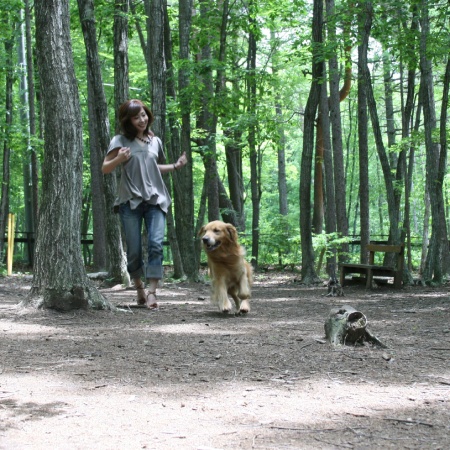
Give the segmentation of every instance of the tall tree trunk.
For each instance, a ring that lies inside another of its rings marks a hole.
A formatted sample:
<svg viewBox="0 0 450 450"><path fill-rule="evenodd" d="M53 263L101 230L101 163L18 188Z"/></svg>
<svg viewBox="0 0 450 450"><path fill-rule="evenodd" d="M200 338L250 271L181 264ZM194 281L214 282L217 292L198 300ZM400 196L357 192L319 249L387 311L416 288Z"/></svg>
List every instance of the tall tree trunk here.
<svg viewBox="0 0 450 450"><path fill-rule="evenodd" d="M318 62L318 46L322 41L323 17L323 2L320 0L314 0L313 9L313 22L312 29L313 39L312 72L312 81L308 98L305 109L304 120L304 127L303 148L301 161L300 184L300 223L302 262L301 274L303 283L308 284L318 283L320 279L317 275L314 266L314 254L311 230L311 180L314 140L314 129L316 114L320 99L320 87L319 83L322 72L321 65L323 63Z"/></svg>
<svg viewBox="0 0 450 450"><path fill-rule="evenodd" d="M182 193L183 188L180 188L180 178L192 174L192 164L188 164L190 165L181 171L172 173L172 183L170 184L170 180L168 176L166 177L173 202L169 210L167 224L167 232L171 246L174 270L173 277L177 279L183 278L187 273L184 268L183 259L181 250L186 251L186 263L189 268L189 279L196 280L198 276L198 264L195 259L193 228L193 222L191 228L182 228L187 234L181 234L177 231L179 226L183 226L182 222L187 219L183 215L183 213L193 211L193 196L187 196L188 192ZM174 70L173 66L172 45L171 33L166 0L162 4L164 11L164 49L167 77L166 75L167 93L169 98L175 101L177 96ZM165 140L166 144L166 152L170 161L176 161L179 155L180 143L180 136L177 124L177 118L173 112L169 111L167 115L168 125L169 129ZM182 196L181 202L178 198ZM175 210L175 218L173 213Z"/></svg>
<svg viewBox="0 0 450 450"><path fill-rule="evenodd" d="M110 136L110 126L106 100L104 92L96 35L95 16L93 0L78 0L79 13L86 49L87 73L89 92L93 97L87 101L93 104L93 122L96 128L95 132L91 137L94 141L94 154L91 154L91 181L95 194L95 201L100 202L93 207L94 230L99 234L106 233L106 248L109 277L116 281L122 281L126 286L130 285L129 275L126 268L126 258L122 243L119 219L117 214L112 214L116 191L116 177L114 173L102 175L101 170L101 163L105 152L109 146ZM103 190L104 200L96 198ZM105 216L101 218L98 216L106 211ZM104 219L105 227L101 229L101 224ZM97 237L94 233L94 247ZM101 182L103 176L103 185Z"/></svg>
<svg viewBox="0 0 450 450"><path fill-rule="evenodd" d="M242 131L240 130L224 129L224 136L226 137L225 148L229 191L230 193L230 200L232 204L232 210L236 212L235 225L239 231L245 231L244 190L242 160L242 152L240 144L242 136Z"/></svg>
<svg viewBox="0 0 450 450"><path fill-rule="evenodd" d="M34 139L36 136L36 124L35 89L33 52L32 31L32 14L29 0L25 0L25 21L26 43L27 76L28 94L29 124L30 146L31 178L31 190L32 216L33 232L36 233L36 225L38 220L39 176L39 170L36 150L34 144ZM28 243L33 246L29 254L34 255L34 243Z"/></svg>
<svg viewBox="0 0 450 450"><path fill-rule="evenodd" d="M446 171L446 146L442 147L433 137L433 132L437 126L434 95L434 86L431 57L427 53L430 30L428 4L427 0L422 0L420 23L421 27L420 50L421 83L423 88L423 103L425 138L426 154L427 182L430 198L432 222L432 231L423 278L426 283L442 283L445 275L449 270L445 263L448 262L449 244L447 236L443 192L444 175Z"/></svg>
<svg viewBox="0 0 450 450"><path fill-rule="evenodd" d="M24 21L23 10L20 10L21 19L19 44L18 47L18 54L19 64L26 69L20 73L20 96L19 111L22 135L25 136L24 142L27 150L31 145L30 132L29 107L28 74L26 52L26 32L25 27L26 21ZM23 158L23 181L24 203L24 230L27 234L32 236L34 234L35 226L33 219L35 216L33 209L32 169L31 162L31 154L25 150ZM30 254L33 254L32 249L28 249ZM27 262L32 265L32 260Z"/></svg>
<svg viewBox="0 0 450 450"><path fill-rule="evenodd" d="M106 234L106 216L111 213L106 211L105 198L103 186L103 181L101 169L103 160L103 149L98 132L100 127L97 126L96 105L92 78L88 73L88 113L89 121L88 125L89 135L89 150L91 178L91 191L92 213L93 241L93 265L96 271L108 271ZM109 124L104 131L109 131Z"/></svg>
<svg viewBox="0 0 450 450"><path fill-rule="evenodd" d="M114 20L113 25L114 47L114 96L115 118L115 134L120 133L120 125L117 118L119 106L129 99L129 70L128 47L128 22L129 0L114 0ZM112 176L116 177L115 172Z"/></svg>
<svg viewBox="0 0 450 450"><path fill-rule="evenodd" d="M276 142L278 165L278 189L279 209L279 213L285 217L288 213L288 199L287 192L286 169L285 151L286 145L286 139L283 121L283 115L281 101L281 96L278 90L276 90L275 97L275 115L277 123L277 131ZM270 39L272 51L272 71L275 79L277 77L279 61L278 52L278 42L275 32L271 29Z"/></svg>
<svg viewBox="0 0 450 450"><path fill-rule="evenodd" d="M411 39L409 43L409 54L411 58L406 57L401 59L401 74L402 78L401 89L403 100L403 72L404 62L407 66L406 93L406 99L404 103L402 101L402 139L404 142L405 156L408 155L408 162L406 156L404 159L405 188L404 213L404 220L401 235L400 242L405 242L407 251L407 263L405 266L407 276L404 276L404 283L413 284L412 274L411 276L412 266L411 224L411 202L410 195L412 191L413 181L413 174L415 159L415 145L407 143L411 134L411 129L414 104L416 78L417 60L416 39ZM417 7L412 10L413 16L410 28L412 35L416 33L418 28ZM415 130L419 129L421 114L421 106L422 102L419 99L415 124Z"/></svg>
<svg viewBox="0 0 450 450"><path fill-rule="evenodd" d="M253 27L250 27L248 39L247 74L247 94L248 116L252 118L248 131L248 142L250 157L251 185L252 213L252 249L251 254L253 267L258 268L259 248L259 231L260 209L261 190L260 181L260 155L257 149L256 138L256 107L257 101L256 96L257 92L256 71L256 61L257 47L256 38ZM250 23L254 26L256 25L252 12L255 7L255 2L251 0L249 4L250 13L249 18Z"/></svg>
<svg viewBox="0 0 450 450"><path fill-rule="evenodd" d="M332 149L333 159L334 181L336 212L336 229L340 236L348 236L349 231L346 200L346 182L344 164L342 130L340 104L348 95L350 91L352 76L351 66L352 67L350 52L352 47L346 45L345 50L345 59L344 82L342 89L339 89L340 73L339 75L337 56L335 52L329 60L330 112L330 119L332 135ZM333 43L337 43L336 23L332 19L335 15L335 4L334 0L326 0L327 22L327 27L328 39ZM349 250L348 244L344 243L338 249L339 260L344 261ZM345 23L345 36L347 36L349 25Z"/></svg>
<svg viewBox="0 0 450 450"><path fill-rule="evenodd" d="M190 85L190 71L188 63L191 62L190 45L190 35L192 22L193 6L193 0L179 0L179 59L181 63L178 73L178 87L181 116L181 133L180 147L181 153L185 152L189 163L185 169L177 175L175 186L177 190L174 201L177 218L177 225L176 229L184 271L190 280L194 281L198 279L199 260L195 247L196 234L194 225L193 158L191 144L191 121L189 89Z"/></svg>
<svg viewBox="0 0 450 450"><path fill-rule="evenodd" d="M326 65L323 64L322 80L320 98L320 108L319 119L322 131L322 136L323 160L325 176L325 191L326 195L325 210L325 230L328 235L336 232L336 213L335 188L333 166L333 156L331 146L330 124L329 115L329 108L326 78L327 78L326 69ZM330 277L334 277L336 273L336 248L333 246L330 250L330 254L327 259L327 272Z"/></svg>
<svg viewBox="0 0 450 450"><path fill-rule="evenodd" d="M13 114L13 89L14 73L13 60L14 38L14 31L15 27L13 24L11 35L4 40L5 52L6 83L5 88L5 120L4 125L5 133L3 139L2 181L1 186L0 211L0 261L3 261L4 250L5 246L4 239L8 222L9 208L10 172L10 160L11 148L10 137ZM3 22L6 30L11 29L6 18Z"/></svg>
<svg viewBox="0 0 450 450"><path fill-rule="evenodd" d="M75 75L70 37L70 18L68 1L60 0L37 0L35 4L36 16L36 40L37 58L41 85L46 87L42 90L43 110L45 121L44 159L42 178L42 200L39 217L39 232L37 237L34 274L31 292L24 303L59 310L66 310L89 307L102 308L109 307L108 303L88 279L83 262L80 243L81 237L80 231L81 225L83 153L81 110L78 96L77 81Z"/></svg>
<svg viewBox="0 0 450 450"><path fill-rule="evenodd" d="M359 12L360 29L359 31L361 44L358 47L358 129L359 151L360 186L359 186L360 220L360 229L361 263L367 263L368 259L368 254L365 249L370 240L369 183L369 175L368 170L369 166L368 159L368 124L367 101L368 79L365 75L367 68L367 59L368 43L371 29L373 12L371 3L367 2L365 7Z"/></svg>

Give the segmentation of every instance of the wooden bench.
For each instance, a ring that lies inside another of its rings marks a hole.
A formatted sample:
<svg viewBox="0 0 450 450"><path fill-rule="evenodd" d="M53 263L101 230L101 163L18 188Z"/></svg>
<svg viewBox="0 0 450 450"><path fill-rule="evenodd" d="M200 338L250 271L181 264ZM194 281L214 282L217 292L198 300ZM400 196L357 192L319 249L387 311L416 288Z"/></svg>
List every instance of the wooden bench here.
<svg viewBox="0 0 450 450"><path fill-rule="evenodd" d="M371 289L372 285L373 276L390 277L394 277L394 287L399 289L402 285L404 258L404 245L374 244L369 244L365 247L369 253L369 260L367 264L340 263L340 283L343 288L346 274L352 274L356 273L365 275L366 284L366 288ZM395 266L384 266L374 264L376 252L387 253L395 253L396 257Z"/></svg>

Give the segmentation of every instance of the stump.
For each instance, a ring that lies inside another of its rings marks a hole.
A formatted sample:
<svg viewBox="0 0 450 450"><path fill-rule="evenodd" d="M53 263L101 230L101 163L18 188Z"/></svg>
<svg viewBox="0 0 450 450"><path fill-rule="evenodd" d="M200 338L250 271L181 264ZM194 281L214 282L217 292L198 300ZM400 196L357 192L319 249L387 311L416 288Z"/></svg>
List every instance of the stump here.
<svg viewBox="0 0 450 450"><path fill-rule="evenodd" d="M346 304L339 308L331 310L330 314L324 325L326 338L332 345L345 345L350 344L355 345L369 343L383 348L387 347L377 339L367 328L367 319L363 313Z"/></svg>

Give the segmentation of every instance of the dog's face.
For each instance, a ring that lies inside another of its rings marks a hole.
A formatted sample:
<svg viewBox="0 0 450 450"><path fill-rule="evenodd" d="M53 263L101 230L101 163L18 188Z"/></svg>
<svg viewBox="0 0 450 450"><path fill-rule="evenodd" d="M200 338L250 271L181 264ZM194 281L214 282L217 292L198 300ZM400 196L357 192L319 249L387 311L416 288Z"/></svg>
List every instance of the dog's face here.
<svg viewBox="0 0 450 450"><path fill-rule="evenodd" d="M202 227L198 235L201 237L204 249L208 253L213 251L221 247L225 247L231 244L237 244L237 230L233 225L219 221L212 221Z"/></svg>

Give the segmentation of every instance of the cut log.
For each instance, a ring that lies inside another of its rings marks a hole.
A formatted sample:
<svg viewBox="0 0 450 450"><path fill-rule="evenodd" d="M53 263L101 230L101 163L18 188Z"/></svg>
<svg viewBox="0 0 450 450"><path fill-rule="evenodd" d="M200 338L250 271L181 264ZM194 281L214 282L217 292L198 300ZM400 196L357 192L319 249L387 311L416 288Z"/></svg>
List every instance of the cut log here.
<svg viewBox="0 0 450 450"><path fill-rule="evenodd" d="M344 305L336 309L331 310L330 314L324 325L326 338L332 345L362 345L366 342L383 348L387 347L375 337L367 328L367 319L363 313L348 305Z"/></svg>

